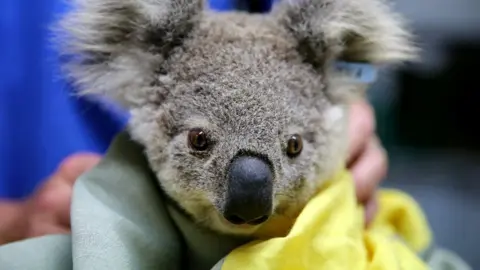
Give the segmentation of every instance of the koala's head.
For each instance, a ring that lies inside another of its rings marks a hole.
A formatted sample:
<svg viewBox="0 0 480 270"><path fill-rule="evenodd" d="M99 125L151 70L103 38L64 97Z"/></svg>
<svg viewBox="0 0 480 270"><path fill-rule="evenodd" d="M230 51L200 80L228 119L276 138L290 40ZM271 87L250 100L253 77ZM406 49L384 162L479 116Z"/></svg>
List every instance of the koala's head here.
<svg viewBox="0 0 480 270"><path fill-rule="evenodd" d="M83 94L104 95L123 104L131 112L130 131L136 141L145 146L147 158L164 191L198 223L220 232L238 234L251 234L274 217L293 217L317 191L324 181L343 165L346 156L347 134L347 109L350 101L361 94L366 87L338 73L333 66L338 60L379 64L389 64L411 59L415 52L399 18L380 0L304 0L280 2L269 15L251 15L244 13L216 13L205 10L201 0L77 0L73 10L61 21L63 52L68 56L67 71Z"/></svg>

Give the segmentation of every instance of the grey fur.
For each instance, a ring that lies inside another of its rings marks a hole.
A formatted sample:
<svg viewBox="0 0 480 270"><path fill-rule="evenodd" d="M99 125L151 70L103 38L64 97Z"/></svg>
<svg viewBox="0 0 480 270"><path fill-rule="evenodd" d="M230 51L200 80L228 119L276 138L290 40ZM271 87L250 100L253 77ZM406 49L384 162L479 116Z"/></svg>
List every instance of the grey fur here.
<svg viewBox="0 0 480 270"><path fill-rule="evenodd" d="M220 13L205 10L200 0L76 0L73 11L61 19L59 37L63 54L69 56L66 66L67 73L78 86L81 94L101 94L121 102L131 113L130 131L136 140L146 147L146 155L164 190L201 225L223 233L242 234L255 234L257 227L248 229L227 225L220 216L225 198L225 168L233 156L240 151L253 151L266 156L272 161L275 172L274 189L275 216L291 218L299 211L324 182L344 163L346 155L348 105L352 98L358 97L366 86L354 84L336 74L330 67L333 60L342 59L387 64L414 59L416 50L400 18L382 0L291 0L278 4L270 15L252 15L238 12ZM204 128L213 145L205 153L195 153L187 144L187 131L194 127ZM287 138L294 133L300 133L304 139L304 149L300 156L290 159L285 153ZM265 226L270 226L277 220L273 218Z"/></svg>

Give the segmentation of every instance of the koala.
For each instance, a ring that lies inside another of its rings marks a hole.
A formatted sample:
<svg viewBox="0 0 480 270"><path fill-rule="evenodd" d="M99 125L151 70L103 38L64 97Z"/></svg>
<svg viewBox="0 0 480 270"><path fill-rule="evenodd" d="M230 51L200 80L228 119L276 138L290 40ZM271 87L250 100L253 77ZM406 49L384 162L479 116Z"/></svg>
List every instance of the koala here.
<svg viewBox="0 0 480 270"><path fill-rule="evenodd" d="M107 97L121 104L131 114L128 129L133 139L145 147L145 155L162 189L174 203L200 226L222 234L262 237L267 230L279 226L281 220L293 220L305 205L344 164L347 156L347 128L349 103L363 95L368 85L353 81L333 67L337 61L361 62L376 65L396 64L416 59L417 51L404 20L383 0L287 0L277 3L269 14L250 14L242 12L216 12L209 10L201 0L75 0L72 9L60 22L57 29L60 50L67 76L75 85L80 95Z"/></svg>

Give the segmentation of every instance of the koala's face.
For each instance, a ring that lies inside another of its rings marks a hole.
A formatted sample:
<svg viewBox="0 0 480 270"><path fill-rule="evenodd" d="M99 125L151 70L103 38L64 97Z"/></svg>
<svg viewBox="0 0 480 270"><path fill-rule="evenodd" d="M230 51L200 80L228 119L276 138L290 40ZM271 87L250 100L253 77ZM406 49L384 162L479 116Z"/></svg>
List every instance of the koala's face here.
<svg viewBox="0 0 480 270"><path fill-rule="evenodd" d="M322 74L305 62L295 48L295 43L285 30L277 27L266 18L230 14L206 19L191 33L192 37L184 41L183 46L174 50L165 64L166 73L158 76L158 92L166 93L161 106L152 103L134 110L132 116L132 132L146 146L152 167L164 189L177 203L197 220L212 228L226 232L250 232L273 215L293 215L295 210L315 192L320 183L340 165L344 154L345 121L343 107L332 103L323 92L325 85Z"/></svg>
<svg viewBox="0 0 480 270"><path fill-rule="evenodd" d="M102 0L101 3L86 5L68 17L65 24L74 38L68 49L83 56L80 61L71 63L71 73L86 91L104 92L126 104L132 114L130 130L135 139L145 146L148 159L164 190L184 210L202 225L224 233L251 234L274 217L293 218L327 178L343 165L346 147L346 116L348 101L362 86L346 82L329 66L340 57L362 61L386 61L408 58L411 52L402 29L384 14L388 32L370 14L355 9L355 5L346 1L340 4L330 1L281 5L272 15L264 16L237 13L215 14L202 11L200 1L133 1L137 5L127 5L122 1ZM375 11L385 11L377 0L363 0ZM326 18L341 20L355 19L362 28L352 22L329 22ZM100 19L99 14L111 17ZM376 35L377 41L369 38Z"/></svg>

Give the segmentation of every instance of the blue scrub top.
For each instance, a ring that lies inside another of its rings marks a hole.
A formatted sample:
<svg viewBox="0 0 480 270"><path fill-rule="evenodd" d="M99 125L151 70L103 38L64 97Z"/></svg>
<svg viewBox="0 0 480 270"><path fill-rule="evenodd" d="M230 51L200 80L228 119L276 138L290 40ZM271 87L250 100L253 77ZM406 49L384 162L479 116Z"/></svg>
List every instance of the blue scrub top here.
<svg viewBox="0 0 480 270"><path fill-rule="evenodd" d="M59 163L68 155L82 151L102 153L106 150L113 136L123 128L128 117L125 112L73 97L71 89L62 78L58 68L56 56L48 41L49 35L48 27L66 7L63 0L0 0L0 7L0 198L21 198L29 195L39 183L55 170ZM209 0L210 7L217 10L248 9L246 2L238 0ZM264 12L270 10L271 0L255 1L257 12Z"/></svg>

